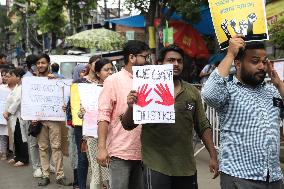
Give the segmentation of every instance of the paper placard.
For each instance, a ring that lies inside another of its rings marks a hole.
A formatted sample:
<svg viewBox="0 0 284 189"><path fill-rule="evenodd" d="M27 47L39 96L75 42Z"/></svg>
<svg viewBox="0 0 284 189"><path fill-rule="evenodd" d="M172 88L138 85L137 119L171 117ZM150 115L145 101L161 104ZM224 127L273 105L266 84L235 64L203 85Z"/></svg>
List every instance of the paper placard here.
<svg viewBox="0 0 284 189"><path fill-rule="evenodd" d="M71 85L70 103L71 108L72 120L72 124L76 126L82 126L83 122L81 121L83 120L78 117L78 113L80 109L80 98L78 88L78 83L75 83Z"/></svg>
<svg viewBox="0 0 284 189"><path fill-rule="evenodd" d="M91 84L82 83L78 84L78 88L80 96L80 101L82 106L85 110L86 112L83 119L83 135L86 136L91 136L95 138L98 138L97 131L97 127L98 107L98 102L99 96L102 90L102 86L99 86L95 84Z"/></svg>
<svg viewBox="0 0 284 189"><path fill-rule="evenodd" d="M283 82L284 78L284 61L278 61L274 62L274 68L277 72L279 77Z"/></svg>
<svg viewBox="0 0 284 189"><path fill-rule="evenodd" d="M133 67L133 87L138 93L138 98L137 102L133 107L133 117L135 124L156 123L175 123L174 97L173 71L173 64L168 64L166 65L158 65L136 66Z"/></svg>
<svg viewBox="0 0 284 189"><path fill-rule="evenodd" d="M221 49L227 48L229 43L230 38L237 34L244 36L245 41L251 41L268 40L268 33L266 16L265 7L265 2L262 0L249 0L245 1L241 0L210 0L209 5L212 19L216 35Z"/></svg>
<svg viewBox="0 0 284 189"><path fill-rule="evenodd" d="M21 116L23 120L39 120L62 121L66 121L66 114L67 113L63 112L62 106L67 103L70 93L70 86L73 80L67 79L49 79L46 77L24 77L22 83L22 91L21 112Z"/></svg>

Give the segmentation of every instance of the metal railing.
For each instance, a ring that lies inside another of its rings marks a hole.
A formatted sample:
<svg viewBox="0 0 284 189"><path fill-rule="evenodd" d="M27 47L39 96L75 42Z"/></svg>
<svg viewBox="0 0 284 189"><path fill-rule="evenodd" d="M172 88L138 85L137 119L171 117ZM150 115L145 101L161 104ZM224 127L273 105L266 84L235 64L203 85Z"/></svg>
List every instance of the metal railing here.
<svg viewBox="0 0 284 189"><path fill-rule="evenodd" d="M204 100L203 103L203 104L207 118L212 127L213 142L216 149L218 150L219 148L219 139L220 133L219 124L219 120L218 115L215 109L205 104ZM197 156L205 147L201 141L202 146L200 148L196 149L195 150L194 156ZM199 140L198 139L198 135L195 135L195 142L194 147L195 149Z"/></svg>

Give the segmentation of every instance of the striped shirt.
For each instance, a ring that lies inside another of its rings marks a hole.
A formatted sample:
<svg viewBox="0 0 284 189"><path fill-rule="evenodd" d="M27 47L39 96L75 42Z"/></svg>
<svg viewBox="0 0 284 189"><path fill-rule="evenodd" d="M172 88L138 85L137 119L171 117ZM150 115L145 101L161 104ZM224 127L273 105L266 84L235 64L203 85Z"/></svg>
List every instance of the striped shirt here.
<svg viewBox="0 0 284 189"><path fill-rule="evenodd" d="M221 134L220 135L220 152L219 156L220 166L220 171L239 178L263 181L267 179L269 173L269 182L277 181L283 178L279 162L280 128L280 108L273 106L273 97L277 98L281 98L278 91L274 86L263 83L255 88L251 88L246 85L241 83L235 76L232 81L228 81L227 78L222 78L219 74L217 68L212 74L211 74L202 91L202 95L206 103L217 110L219 117Z"/></svg>

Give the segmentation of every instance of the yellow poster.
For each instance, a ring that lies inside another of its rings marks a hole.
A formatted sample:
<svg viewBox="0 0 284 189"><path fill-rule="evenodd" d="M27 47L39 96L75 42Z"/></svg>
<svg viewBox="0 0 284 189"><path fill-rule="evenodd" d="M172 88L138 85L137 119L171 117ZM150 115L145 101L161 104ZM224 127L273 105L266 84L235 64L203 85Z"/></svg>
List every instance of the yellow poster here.
<svg viewBox="0 0 284 189"><path fill-rule="evenodd" d="M71 107L72 121L73 125L77 125L82 126L83 122L81 121L83 120L78 117L78 113L80 109L80 98L78 88L78 84L72 84L71 86L70 103Z"/></svg>
<svg viewBox="0 0 284 189"><path fill-rule="evenodd" d="M216 35L221 49L227 48L229 39L235 35L243 35L246 42L247 41L252 41L267 40L268 38L267 26L265 10L265 5L264 0L209 0L209 5L212 19L215 30Z"/></svg>

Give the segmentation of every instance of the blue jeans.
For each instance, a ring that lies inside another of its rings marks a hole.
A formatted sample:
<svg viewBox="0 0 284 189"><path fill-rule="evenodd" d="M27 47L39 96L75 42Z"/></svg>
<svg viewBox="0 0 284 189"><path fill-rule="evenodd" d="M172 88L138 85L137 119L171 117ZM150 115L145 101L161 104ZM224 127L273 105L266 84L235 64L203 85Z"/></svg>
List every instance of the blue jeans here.
<svg viewBox="0 0 284 189"><path fill-rule="evenodd" d="M82 136L82 128L81 126L77 126L74 128L75 140L77 148L78 158L77 174L79 187L81 189L86 189L86 183L88 172L88 167L89 165L87 156L86 152L81 152L81 146L80 148Z"/></svg>
<svg viewBox="0 0 284 189"><path fill-rule="evenodd" d="M124 160L119 158L113 157L111 157L110 164L109 163L110 177L110 188L113 189L142 189L143 187L143 180L142 165L141 161L135 160Z"/></svg>

